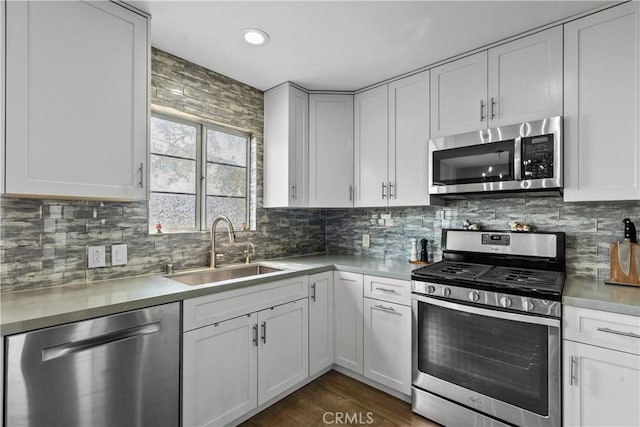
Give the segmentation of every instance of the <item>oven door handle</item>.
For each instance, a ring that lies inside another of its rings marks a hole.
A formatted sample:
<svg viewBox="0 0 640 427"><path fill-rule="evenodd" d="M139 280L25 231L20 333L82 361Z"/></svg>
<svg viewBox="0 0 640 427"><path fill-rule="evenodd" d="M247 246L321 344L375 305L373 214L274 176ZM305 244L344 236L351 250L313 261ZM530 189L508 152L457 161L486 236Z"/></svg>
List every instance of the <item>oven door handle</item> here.
<svg viewBox="0 0 640 427"><path fill-rule="evenodd" d="M559 328L560 326L560 320L556 319L515 313L488 309L445 301L413 294L412 297L416 301L441 307L460 311L472 314L484 315L484 316L509 320L518 321L526 323L542 325Z"/></svg>

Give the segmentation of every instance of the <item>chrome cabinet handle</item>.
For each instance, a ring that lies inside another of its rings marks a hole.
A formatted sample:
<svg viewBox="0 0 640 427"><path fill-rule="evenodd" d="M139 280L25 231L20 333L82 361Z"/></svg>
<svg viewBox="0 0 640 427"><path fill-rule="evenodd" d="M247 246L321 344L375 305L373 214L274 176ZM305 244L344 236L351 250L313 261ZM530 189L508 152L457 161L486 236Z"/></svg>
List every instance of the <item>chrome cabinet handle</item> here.
<svg viewBox="0 0 640 427"><path fill-rule="evenodd" d="M353 185L349 185L349 201L353 201Z"/></svg>
<svg viewBox="0 0 640 427"><path fill-rule="evenodd" d="M391 293L395 293L397 292L393 289L377 287L374 289L384 292Z"/></svg>
<svg viewBox="0 0 640 427"><path fill-rule="evenodd" d="M263 333L262 334L262 340L266 345L266 322L265 320L262 324Z"/></svg>
<svg viewBox="0 0 640 427"><path fill-rule="evenodd" d="M381 305L375 305L374 307L378 308L382 310L390 312L394 312L395 314L395 311L393 307L388 307Z"/></svg>
<svg viewBox="0 0 640 427"><path fill-rule="evenodd" d="M385 199L386 197L385 191L386 189L386 185L383 181L382 183L382 199Z"/></svg>
<svg viewBox="0 0 640 427"><path fill-rule="evenodd" d="M576 357L575 356L571 356L570 359L570 385L574 385L575 381L575 372L574 368L577 363Z"/></svg>
<svg viewBox="0 0 640 427"><path fill-rule="evenodd" d="M256 347L258 346L258 326L256 323L253 327L253 342Z"/></svg>
<svg viewBox="0 0 640 427"><path fill-rule="evenodd" d="M311 286L312 292L311 298L315 303L316 299L316 284L312 284Z"/></svg>
<svg viewBox="0 0 640 427"><path fill-rule="evenodd" d="M494 97L491 97L490 100L490 118L493 119L495 118L495 104Z"/></svg>
<svg viewBox="0 0 640 427"><path fill-rule="evenodd" d="M484 113L484 101L482 100L480 100L480 121L483 122L485 118Z"/></svg>
<svg viewBox="0 0 640 427"><path fill-rule="evenodd" d="M597 328L597 331L608 333L625 336L640 339L640 335L631 332L627 332L614 330L607 328Z"/></svg>
<svg viewBox="0 0 640 427"><path fill-rule="evenodd" d="M389 196L387 197L391 198L394 197L393 191L392 190L394 186L393 185L390 180L389 184L388 182L389 190Z"/></svg>
<svg viewBox="0 0 640 427"><path fill-rule="evenodd" d="M296 198L296 186L294 185L292 185L291 189L292 189L291 197L294 201Z"/></svg>
<svg viewBox="0 0 640 427"><path fill-rule="evenodd" d="M143 163L141 162L138 169L138 172L140 176L139 180L138 185L139 188L143 188Z"/></svg>

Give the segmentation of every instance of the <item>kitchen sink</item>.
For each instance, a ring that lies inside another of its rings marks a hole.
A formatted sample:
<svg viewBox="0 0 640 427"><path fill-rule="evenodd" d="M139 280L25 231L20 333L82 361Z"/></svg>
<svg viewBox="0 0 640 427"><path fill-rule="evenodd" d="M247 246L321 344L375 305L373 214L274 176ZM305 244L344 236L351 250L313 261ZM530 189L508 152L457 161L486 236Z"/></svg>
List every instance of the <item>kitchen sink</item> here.
<svg viewBox="0 0 640 427"><path fill-rule="evenodd" d="M260 275L275 272L281 271L281 269L266 266L258 264L250 265L202 270L175 274L167 277L187 285L199 285L245 277Z"/></svg>

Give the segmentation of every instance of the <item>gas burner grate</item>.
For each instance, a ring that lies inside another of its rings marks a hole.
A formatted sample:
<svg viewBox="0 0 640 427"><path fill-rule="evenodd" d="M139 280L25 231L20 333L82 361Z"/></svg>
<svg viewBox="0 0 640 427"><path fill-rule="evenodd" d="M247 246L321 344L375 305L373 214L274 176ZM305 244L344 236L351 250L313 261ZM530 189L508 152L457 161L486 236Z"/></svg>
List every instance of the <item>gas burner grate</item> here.
<svg viewBox="0 0 640 427"><path fill-rule="evenodd" d="M476 281L486 283L495 283L503 285L540 289L546 290L559 288L563 282L563 274L555 271L539 270L497 266L478 277Z"/></svg>
<svg viewBox="0 0 640 427"><path fill-rule="evenodd" d="M479 264L449 261L442 261L413 271L413 273L420 276L429 277L436 277L451 278L467 280L473 280L487 271L491 268L491 266Z"/></svg>

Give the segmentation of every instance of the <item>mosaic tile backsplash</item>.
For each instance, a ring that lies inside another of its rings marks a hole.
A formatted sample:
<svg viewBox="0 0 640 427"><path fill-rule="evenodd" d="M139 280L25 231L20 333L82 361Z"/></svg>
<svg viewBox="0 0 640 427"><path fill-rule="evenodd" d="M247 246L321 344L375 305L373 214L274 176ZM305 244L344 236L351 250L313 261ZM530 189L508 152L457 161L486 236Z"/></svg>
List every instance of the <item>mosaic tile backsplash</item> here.
<svg viewBox="0 0 640 427"><path fill-rule="evenodd" d="M566 264L568 273L605 280L609 278L609 242L623 240L623 218L628 217L640 223L640 202L564 203L561 197L532 198L482 199L447 202L446 206L376 209L330 210L326 213L327 252L337 254L358 254L399 259L408 259L410 254L410 238L426 238L429 242L429 254L431 262L441 259L441 230L448 228L461 228L465 220L479 224L482 229L507 230L509 222L516 221L531 224L535 231L566 232ZM362 248L362 233L370 233L371 244L369 248ZM381 215L391 213L391 219L383 219Z"/></svg>
<svg viewBox="0 0 640 427"><path fill-rule="evenodd" d="M480 224L483 229L504 230L512 220L530 223L537 231L565 231L566 237L567 271L571 273L605 280L609 274L609 242L621 240L623 236L622 218L628 217L640 222L640 202L564 203L560 197L545 198L473 200L451 202L447 206L382 209L307 210L261 209L257 231L239 232L237 245L222 244L226 257L224 263L242 262L245 242L254 241L260 259L315 253L352 254L408 260L411 238L425 238L429 240L429 253L432 261L441 259L440 237L442 228L460 228L464 220ZM117 277L162 272L166 263L172 263L179 269L202 267L208 264L209 233L166 234L148 235L146 202L128 203L81 201L32 200L1 198L2 238L0 245L0 279L3 292L70 283L80 283ZM107 266L110 262L109 244L128 243L129 263L125 266L87 269L86 246L107 244ZM362 233L371 234L370 248L362 248ZM382 219L383 214L390 214L391 219ZM218 241L224 242L225 232Z"/></svg>

